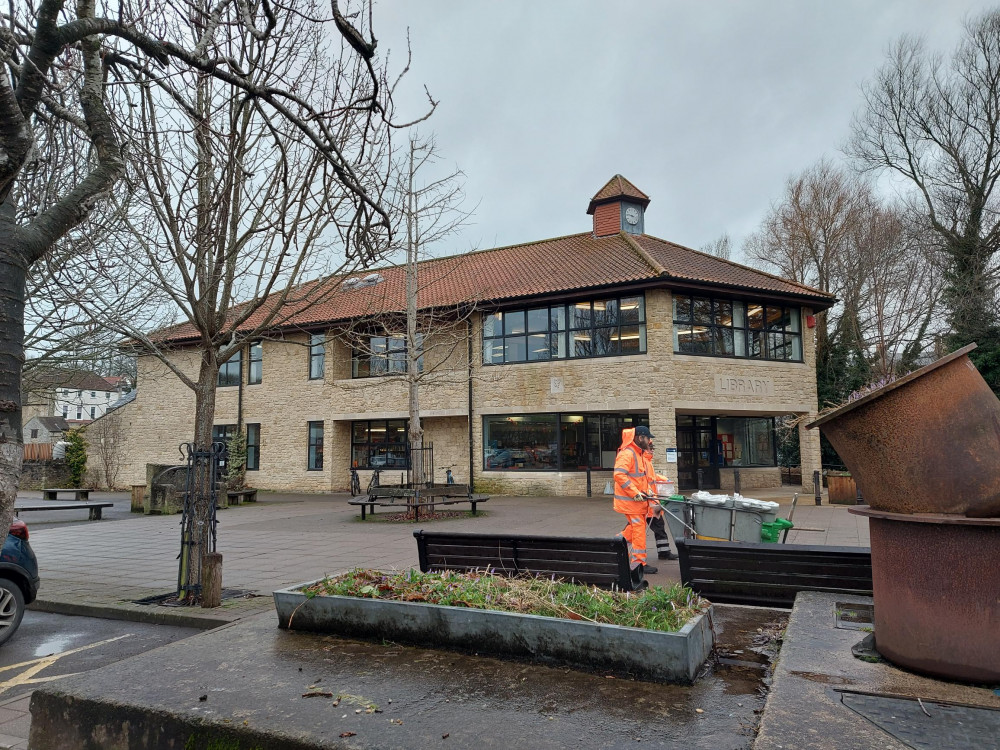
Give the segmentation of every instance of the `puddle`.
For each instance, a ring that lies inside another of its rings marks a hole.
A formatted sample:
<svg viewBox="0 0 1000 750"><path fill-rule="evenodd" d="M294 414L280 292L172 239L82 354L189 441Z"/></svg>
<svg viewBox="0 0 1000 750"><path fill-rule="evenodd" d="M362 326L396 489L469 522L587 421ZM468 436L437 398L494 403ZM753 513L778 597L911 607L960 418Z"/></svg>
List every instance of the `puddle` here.
<svg viewBox="0 0 1000 750"><path fill-rule="evenodd" d="M819 683L837 685L852 684L851 680L847 678L834 675L830 675L808 672L790 670L789 674Z"/></svg>
<svg viewBox="0 0 1000 750"><path fill-rule="evenodd" d="M33 656L38 657L48 656L60 653L68 649L74 640L84 637L86 633L59 633L59 634L51 636L42 641L34 650Z"/></svg>

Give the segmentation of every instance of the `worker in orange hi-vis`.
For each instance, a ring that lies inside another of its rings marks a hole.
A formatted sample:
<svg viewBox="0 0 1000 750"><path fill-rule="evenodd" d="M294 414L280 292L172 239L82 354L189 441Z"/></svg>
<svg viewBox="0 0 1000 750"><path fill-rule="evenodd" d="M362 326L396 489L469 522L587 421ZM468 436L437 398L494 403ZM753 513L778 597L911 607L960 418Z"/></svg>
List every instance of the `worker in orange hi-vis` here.
<svg viewBox="0 0 1000 750"><path fill-rule="evenodd" d="M623 429L622 442L617 455L614 471L614 510L626 517L626 525L621 533L628 544L631 569L639 574L656 572L655 568L646 565L646 520L649 510L649 502L647 498L655 495L655 486L651 484L652 464L645 456L653 438L647 426Z"/></svg>

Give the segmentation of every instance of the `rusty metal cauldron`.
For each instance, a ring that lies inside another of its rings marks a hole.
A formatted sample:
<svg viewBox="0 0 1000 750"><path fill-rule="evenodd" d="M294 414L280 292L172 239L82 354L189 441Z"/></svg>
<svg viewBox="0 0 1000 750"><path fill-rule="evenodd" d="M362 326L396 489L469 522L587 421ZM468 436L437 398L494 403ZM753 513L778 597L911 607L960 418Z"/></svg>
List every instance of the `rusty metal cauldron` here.
<svg viewBox="0 0 1000 750"><path fill-rule="evenodd" d="M808 426L820 426L852 473L870 506L848 509L870 519L876 647L886 658L901 666L939 677L984 683L1000 683L1000 404L967 356L974 343L825 416Z"/></svg>
<svg viewBox="0 0 1000 750"><path fill-rule="evenodd" d="M834 411L809 424L810 429L819 425L855 479L871 509L900 513L957 513L972 517L1000 517L1000 403L967 355L976 345L972 344Z"/></svg>

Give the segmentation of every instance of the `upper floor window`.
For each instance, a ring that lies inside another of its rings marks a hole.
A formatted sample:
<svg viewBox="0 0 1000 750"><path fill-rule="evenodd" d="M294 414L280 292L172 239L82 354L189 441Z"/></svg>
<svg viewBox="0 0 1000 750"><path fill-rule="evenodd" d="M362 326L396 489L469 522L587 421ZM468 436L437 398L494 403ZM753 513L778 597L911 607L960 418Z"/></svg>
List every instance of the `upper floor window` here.
<svg viewBox="0 0 1000 750"><path fill-rule="evenodd" d="M255 341L250 344L249 349L248 374L248 384L260 384L262 381L262 345L261 341Z"/></svg>
<svg viewBox="0 0 1000 750"><path fill-rule="evenodd" d="M239 386L241 377L241 352L237 351L229 360L221 364L219 369L218 382L218 387Z"/></svg>
<svg viewBox="0 0 1000 750"><path fill-rule="evenodd" d="M309 347L309 379L322 379L324 376L326 335L322 333L310 334Z"/></svg>
<svg viewBox="0 0 1000 750"><path fill-rule="evenodd" d="M92 406L90 408L90 417L92 420L95 419L95 414L96 408Z"/></svg>
<svg viewBox="0 0 1000 750"><path fill-rule="evenodd" d="M90 395L91 398L95 398L96 396L96 392L91 390Z"/></svg>
<svg viewBox="0 0 1000 750"><path fill-rule="evenodd" d="M581 358L646 353L646 331L644 296L617 297L530 309L504 311L483 316L483 364L493 364L571 358Z"/></svg>
<svg viewBox="0 0 1000 750"><path fill-rule="evenodd" d="M390 374L406 374L408 367L406 345L406 336L401 334L364 337L354 349L352 356L352 377L356 378L380 376ZM423 358L422 353L423 335L418 333L415 338L418 353L417 364L418 373L423 371Z"/></svg>
<svg viewBox="0 0 1000 750"><path fill-rule="evenodd" d="M803 361L799 308L719 298L673 295L674 349L676 353L776 360Z"/></svg>

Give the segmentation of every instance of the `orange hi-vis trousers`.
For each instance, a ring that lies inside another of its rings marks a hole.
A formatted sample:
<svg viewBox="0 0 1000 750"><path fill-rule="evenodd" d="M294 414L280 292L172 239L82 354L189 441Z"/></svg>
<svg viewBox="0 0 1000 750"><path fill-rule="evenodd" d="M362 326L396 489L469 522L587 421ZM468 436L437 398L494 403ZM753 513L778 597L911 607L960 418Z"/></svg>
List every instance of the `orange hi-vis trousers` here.
<svg viewBox="0 0 1000 750"><path fill-rule="evenodd" d="M614 510L624 515L626 519L626 524L621 534L625 539L628 545L630 558L630 566L633 570L640 565L646 565L646 518L649 507L647 501L627 501L616 498L614 502Z"/></svg>

